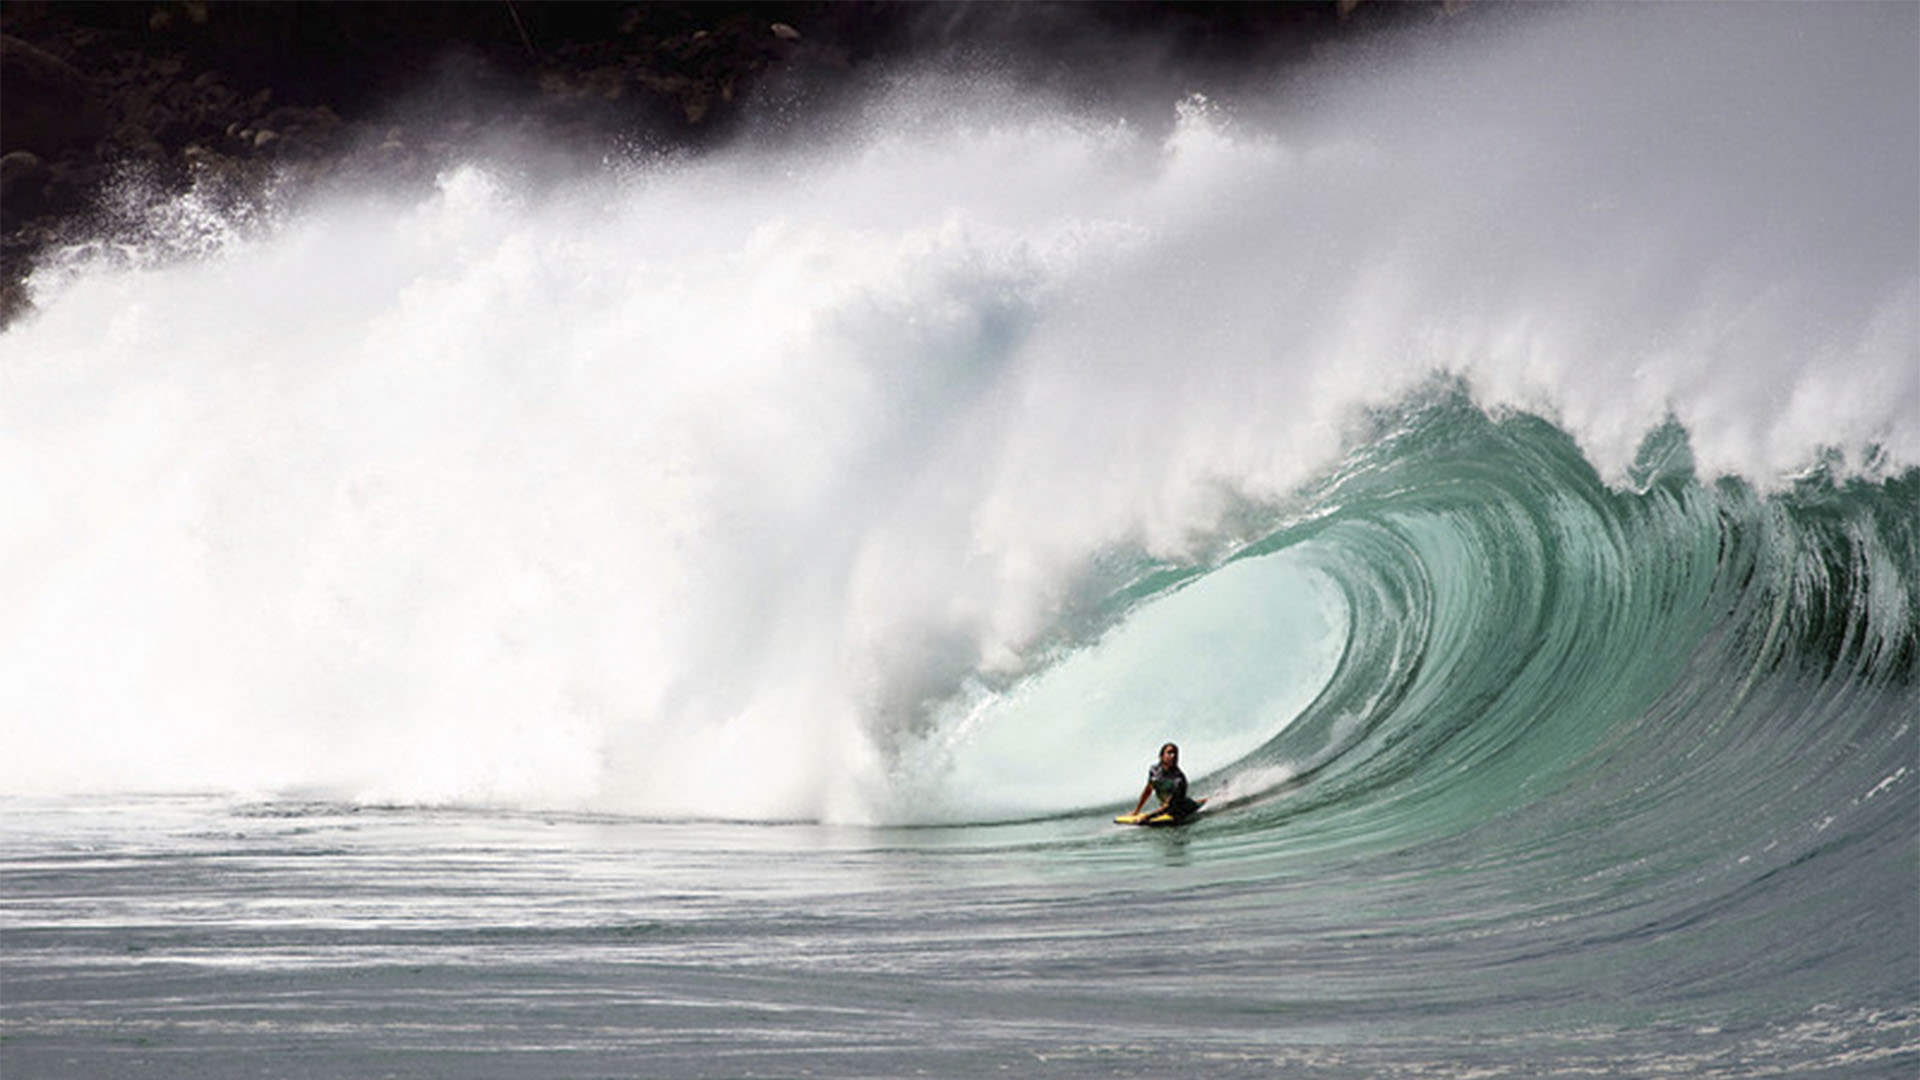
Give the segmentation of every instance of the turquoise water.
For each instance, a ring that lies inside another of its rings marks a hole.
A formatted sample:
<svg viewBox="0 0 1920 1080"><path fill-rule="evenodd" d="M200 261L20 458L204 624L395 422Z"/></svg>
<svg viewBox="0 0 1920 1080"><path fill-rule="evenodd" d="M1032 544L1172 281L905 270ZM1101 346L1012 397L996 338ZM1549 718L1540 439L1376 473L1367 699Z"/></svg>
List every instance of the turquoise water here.
<svg viewBox="0 0 1920 1080"><path fill-rule="evenodd" d="M1585 8L1319 73L1311 95L1168 104L1157 127L944 82L897 86L833 140L533 184L497 157L450 170L432 192L343 191L246 219L188 197L154 213L149 235L66 253L34 278L38 314L6 332L0 418L0 557L10 596L0 629L0 1067L8 1078L67 1076L1906 1076L1920 1064L1920 145L1911 6ZM1209 814L1180 830L1116 829L1161 741L1175 738Z"/></svg>

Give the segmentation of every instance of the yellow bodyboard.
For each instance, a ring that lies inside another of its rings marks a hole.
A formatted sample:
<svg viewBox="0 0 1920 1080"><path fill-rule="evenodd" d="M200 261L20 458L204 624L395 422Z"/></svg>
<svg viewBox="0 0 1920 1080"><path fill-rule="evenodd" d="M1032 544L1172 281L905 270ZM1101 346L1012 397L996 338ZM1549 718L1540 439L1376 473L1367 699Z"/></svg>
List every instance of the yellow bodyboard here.
<svg viewBox="0 0 1920 1080"><path fill-rule="evenodd" d="M1199 815L1207 800L1197 799L1195 809L1187 815L1176 817L1164 810L1149 811L1137 814L1123 814L1115 817L1114 823L1128 825L1161 826L1179 824L1188 821Z"/></svg>

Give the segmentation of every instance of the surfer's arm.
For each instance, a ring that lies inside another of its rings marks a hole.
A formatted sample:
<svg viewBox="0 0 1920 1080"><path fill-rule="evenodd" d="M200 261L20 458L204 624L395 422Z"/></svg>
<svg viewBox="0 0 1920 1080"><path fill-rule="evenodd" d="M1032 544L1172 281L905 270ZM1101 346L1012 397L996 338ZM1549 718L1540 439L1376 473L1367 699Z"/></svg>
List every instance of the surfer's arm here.
<svg viewBox="0 0 1920 1080"><path fill-rule="evenodd" d="M1133 814L1139 814L1153 790L1151 781L1144 788L1133 810Z"/></svg>

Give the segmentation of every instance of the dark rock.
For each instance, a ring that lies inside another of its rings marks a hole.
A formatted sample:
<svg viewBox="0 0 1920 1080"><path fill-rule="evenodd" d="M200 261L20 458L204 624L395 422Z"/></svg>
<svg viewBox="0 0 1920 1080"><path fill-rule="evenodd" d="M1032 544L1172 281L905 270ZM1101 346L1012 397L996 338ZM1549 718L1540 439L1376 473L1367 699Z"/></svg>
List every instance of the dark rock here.
<svg viewBox="0 0 1920 1080"><path fill-rule="evenodd" d="M0 278L0 327L6 326L32 308L24 278L16 275L8 275Z"/></svg>
<svg viewBox="0 0 1920 1080"><path fill-rule="evenodd" d="M0 34L0 86L4 86L4 94L0 94L0 154L22 149L48 158L76 146L92 145L105 134L107 123L105 109L89 80L77 68L46 51L10 35Z"/></svg>
<svg viewBox="0 0 1920 1080"><path fill-rule="evenodd" d="M43 192L45 213L51 215L68 215L82 212L98 186L95 166L67 159L50 163Z"/></svg>
<svg viewBox="0 0 1920 1080"><path fill-rule="evenodd" d="M44 161L31 151L15 150L0 157L0 217L9 226L42 213L47 209L46 186L51 174Z"/></svg>

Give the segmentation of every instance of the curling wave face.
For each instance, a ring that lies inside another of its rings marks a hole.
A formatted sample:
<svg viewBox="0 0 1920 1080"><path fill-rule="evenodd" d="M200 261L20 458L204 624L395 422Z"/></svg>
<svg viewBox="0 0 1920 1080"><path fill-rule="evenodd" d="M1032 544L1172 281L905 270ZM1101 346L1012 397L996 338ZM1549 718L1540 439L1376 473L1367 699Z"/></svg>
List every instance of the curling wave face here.
<svg viewBox="0 0 1920 1080"><path fill-rule="evenodd" d="M1356 882L1410 936L1477 941L1475 949L1514 948L1509 971L1539 1001L1575 987L1620 986L1628 997L1686 1002L1911 1001L1919 912L1910 893L1920 731L1920 469L1881 481L1840 481L1818 470L1772 495L1732 479L1704 485L1693 473L1683 432L1667 427L1648 437L1628 490L1604 485L1563 431L1524 413L1493 418L1442 387L1426 402L1384 419L1380 435L1314 494L1320 515L1246 547L1243 558L1276 548L1304 553L1341 586L1353 613L1353 639L1336 675L1300 718L1217 781L1250 804L1213 822L1213 842L1286 896L1326 878ZM1455 970L1442 952L1423 951L1404 992L1427 1000L1486 993L1483 971ZM1668 951L1673 969L1644 969L1647 949ZM1545 978L1522 961L1551 956L1562 971Z"/></svg>

